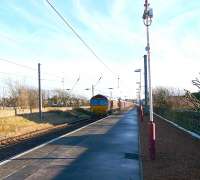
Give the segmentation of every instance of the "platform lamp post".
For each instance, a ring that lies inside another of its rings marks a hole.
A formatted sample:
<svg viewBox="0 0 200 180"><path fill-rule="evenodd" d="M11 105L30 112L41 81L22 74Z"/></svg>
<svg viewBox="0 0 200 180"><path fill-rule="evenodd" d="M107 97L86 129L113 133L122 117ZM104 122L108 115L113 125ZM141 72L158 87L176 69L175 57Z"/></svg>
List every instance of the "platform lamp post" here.
<svg viewBox="0 0 200 180"><path fill-rule="evenodd" d="M139 84L139 106L138 110L140 117L141 123L143 121L144 117L142 116L144 116L142 103L141 100L141 69L137 69L133 72L139 72L140 76L140 81L135 83Z"/></svg>
<svg viewBox="0 0 200 180"><path fill-rule="evenodd" d="M139 74L139 79L140 77L139 82L136 82L136 84L139 84L139 106L141 106L141 69L137 69L133 72L138 72Z"/></svg>
<svg viewBox="0 0 200 180"><path fill-rule="evenodd" d="M141 106L141 82L137 82L135 83L139 85L139 88L135 90L138 90L139 96L139 106Z"/></svg>
<svg viewBox="0 0 200 180"><path fill-rule="evenodd" d="M147 55L144 55L144 96L145 94L144 98L145 102L144 100L145 113L148 114L148 85L147 70Z"/></svg>
<svg viewBox="0 0 200 180"><path fill-rule="evenodd" d="M112 96L112 90L115 89L111 87L107 89L111 90L110 91L110 106L111 112L113 109L113 103L112 98L113 94Z"/></svg>
<svg viewBox="0 0 200 180"><path fill-rule="evenodd" d="M115 88L108 88L110 91L110 100L112 100L112 90Z"/></svg>
<svg viewBox="0 0 200 180"><path fill-rule="evenodd" d="M140 98L139 97L140 92L138 88L136 90L136 95L137 101L138 103ZM140 108L138 106L137 111L140 116Z"/></svg>
<svg viewBox="0 0 200 180"><path fill-rule="evenodd" d="M140 91L137 87L136 91L136 95L137 101L139 104L140 100ZM138 106L137 111L138 109L138 113L140 113L140 110Z"/></svg>
<svg viewBox="0 0 200 180"><path fill-rule="evenodd" d="M139 106L138 104L138 111L139 115L141 115L141 91L140 87L136 89L136 92ZM138 82L136 82L136 84L141 84ZM140 117L140 118L141 118L142 117Z"/></svg>
<svg viewBox="0 0 200 180"><path fill-rule="evenodd" d="M150 110L149 108L150 113L149 130L149 150L150 158L151 160L155 160L155 151L156 153L155 146L155 124L153 118L153 100L152 95L151 78L151 74L150 57L150 45L149 32L149 28L152 22L153 14L153 9L149 7L150 5L148 2L148 0L145 0L145 2L144 7L145 7L143 15L143 22L146 27L147 43L147 45L145 49L147 51L148 69L149 88L149 104Z"/></svg>
<svg viewBox="0 0 200 180"><path fill-rule="evenodd" d="M137 87L136 92L138 101L140 104L140 89L138 88Z"/></svg>

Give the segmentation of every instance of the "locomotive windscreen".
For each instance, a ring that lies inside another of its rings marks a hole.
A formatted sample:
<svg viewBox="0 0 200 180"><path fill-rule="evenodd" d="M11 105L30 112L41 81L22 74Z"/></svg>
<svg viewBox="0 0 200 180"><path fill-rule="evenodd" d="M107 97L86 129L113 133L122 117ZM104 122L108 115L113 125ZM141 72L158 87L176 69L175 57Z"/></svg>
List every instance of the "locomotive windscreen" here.
<svg viewBox="0 0 200 180"><path fill-rule="evenodd" d="M108 103L107 99L91 99L90 104L94 106L107 106L108 104Z"/></svg>

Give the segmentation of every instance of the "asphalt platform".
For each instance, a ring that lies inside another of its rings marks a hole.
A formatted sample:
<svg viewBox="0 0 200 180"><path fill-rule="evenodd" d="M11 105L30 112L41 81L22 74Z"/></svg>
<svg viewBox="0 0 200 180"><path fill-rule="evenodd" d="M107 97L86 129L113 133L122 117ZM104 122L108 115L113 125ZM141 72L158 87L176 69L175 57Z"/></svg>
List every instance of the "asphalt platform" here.
<svg viewBox="0 0 200 180"><path fill-rule="evenodd" d="M140 162L138 154L139 153L138 140L138 126L136 109L120 115L112 115L82 128L71 133L69 133L50 142L42 145L6 161L0 163L0 179L13 180L24 180L22 179L31 180L47 180L51 179L60 180L140 180Z"/></svg>

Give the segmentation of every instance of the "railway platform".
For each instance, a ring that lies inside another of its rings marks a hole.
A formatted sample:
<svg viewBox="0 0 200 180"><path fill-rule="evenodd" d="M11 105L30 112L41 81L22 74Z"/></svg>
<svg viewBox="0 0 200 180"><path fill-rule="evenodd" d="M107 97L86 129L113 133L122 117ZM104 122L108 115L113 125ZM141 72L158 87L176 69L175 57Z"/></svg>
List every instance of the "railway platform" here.
<svg viewBox="0 0 200 180"><path fill-rule="evenodd" d="M67 134L53 140L12 158L6 161L0 163L0 179L13 180L19 180L23 179L30 180L39 179L71 180L140 180L140 162L138 152L139 154L137 113L135 109L120 115L112 115Z"/></svg>

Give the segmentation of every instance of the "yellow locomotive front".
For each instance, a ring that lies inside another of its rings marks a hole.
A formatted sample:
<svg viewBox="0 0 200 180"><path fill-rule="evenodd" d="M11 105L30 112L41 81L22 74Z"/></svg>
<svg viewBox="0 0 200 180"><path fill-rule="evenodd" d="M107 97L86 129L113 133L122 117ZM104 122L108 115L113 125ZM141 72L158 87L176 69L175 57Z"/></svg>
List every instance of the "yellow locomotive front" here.
<svg viewBox="0 0 200 180"><path fill-rule="evenodd" d="M109 102L107 98L108 97L106 97L102 95L98 94L98 95L92 97L90 101L90 105L91 111L98 115L103 115L107 114L109 106Z"/></svg>

